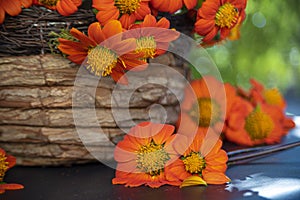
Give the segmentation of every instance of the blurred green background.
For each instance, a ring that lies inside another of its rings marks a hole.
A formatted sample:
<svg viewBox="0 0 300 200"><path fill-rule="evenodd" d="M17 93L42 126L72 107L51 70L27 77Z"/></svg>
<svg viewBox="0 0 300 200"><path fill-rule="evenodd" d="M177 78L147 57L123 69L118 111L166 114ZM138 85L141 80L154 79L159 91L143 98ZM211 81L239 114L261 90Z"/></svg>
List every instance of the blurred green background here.
<svg viewBox="0 0 300 200"><path fill-rule="evenodd" d="M282 1L264 0L248 0L246 12L247 16L241 28L241 38L236 41L229 41L222 45L218 45L207 49L208 52L218 66L224 81L239 85L245 88L249 88L249 78L254 78L265 84L268 87L277 87L285 94L291 91L298 96L300 95L300 5L299 0L286 0Z"/></svg>

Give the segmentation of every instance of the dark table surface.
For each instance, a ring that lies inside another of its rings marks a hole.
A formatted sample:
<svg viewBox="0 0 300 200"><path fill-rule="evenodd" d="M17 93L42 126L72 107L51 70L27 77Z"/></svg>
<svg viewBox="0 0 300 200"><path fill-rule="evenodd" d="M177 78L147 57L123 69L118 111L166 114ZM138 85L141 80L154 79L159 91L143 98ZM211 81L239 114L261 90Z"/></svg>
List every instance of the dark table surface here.
<svg viewBox="0 0 300 200"><path fill-rule="evenodd" d="M186 199L246 199L300 199L300 146L295 148L275 153L271 155L243 164L228 166L227 175L232 179L232 183L225 185L216 185L188 187L181 189L177 187L169 186L164 186L157 189L152 189L147 187L127 188L122 185L112 185L111 180L114 176L114 170L100 163L77 165L70 167L15 167L8 172L6 176L6 181L22 183L26 188L18 191L7 191L4 195L0 195L0 200L104 200L140 200L171 199L169 200ZM287 143L300 140L300 117L295 117L298 126L293 130L284 138L283 143ZM293 112L298 115L299 110L290 107ZM298 108L300 107L296 104L290 104Z"/></svg>

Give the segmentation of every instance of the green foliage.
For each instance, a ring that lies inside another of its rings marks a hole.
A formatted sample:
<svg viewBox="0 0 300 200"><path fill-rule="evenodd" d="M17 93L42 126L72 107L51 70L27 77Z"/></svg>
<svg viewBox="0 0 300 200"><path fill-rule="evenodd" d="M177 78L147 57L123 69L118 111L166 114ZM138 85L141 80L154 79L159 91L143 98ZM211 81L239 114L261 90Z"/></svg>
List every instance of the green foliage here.
<svg viewBox="0 0 300 200"><path fill-rule="evenodd" d="M229 41L222 45L212 47L207 49L208 52L214 60L220 71L224 80L232 83L240 85L246 88L249 87L249 78L254 78L262 82L268 87L279 87L283 92L292 87L294 88L300 84L300 23L298 22L300 18L299 5L297 0L276 1L270 0L249 0L246 11L247 16L241 29L241 38L236 41Z"/></svg>

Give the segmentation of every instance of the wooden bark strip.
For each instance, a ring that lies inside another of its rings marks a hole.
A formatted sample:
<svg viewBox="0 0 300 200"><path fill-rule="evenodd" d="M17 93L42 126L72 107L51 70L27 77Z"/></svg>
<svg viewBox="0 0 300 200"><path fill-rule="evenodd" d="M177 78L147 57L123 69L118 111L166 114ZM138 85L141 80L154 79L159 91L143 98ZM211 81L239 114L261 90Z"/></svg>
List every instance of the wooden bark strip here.
<svg viewBox="0 0 300 200"><path fill-rule="evenodd" d="M100 144L98 143L103 143L104 145L108 143L112 140L115 140L125 134L122 130L118 129L104 129L100 130L95 128L80 128L81 140L75 128L54 128L38 127L22 126L2 125L0 128L0 142L13 143L38 143L67 144L82 145L83 142L90 144L91 145L94 141L96 146Z"/></svg>
<svg viewBox="0 0 300 200"><path fill-rule="evenodd" d="M95 98L92 90L85 88L80 89L76 96L77 100L81 102L81 104L77 104L78 107L83 107L88 106L88 104L107 108L118 105L120 107L127 107L126 102L128 102L129 107L146 107L154 103L158 103L164 105L176 105L178 102L176 97L165 88L161 86L151 85L154 87L141 88L131 94L125 90L115 90L113 97L110 89L99 87L96 90ZM73 87L58 86L56 87L13 87L0 87L0 107L9 108L58 108L56 107L63 108L72 107L72 99Z"/></svg>
<svg viewBox="0 0 300 200"><path fill-rule="evenodd" d="M47 144L42 144L20 143L0 143L1 148L7 151L7 153L16 156L32 158L38 157L41 158L54 158L72 160L78 159L79 160L95 160L94 154L98 159L109 160L113 160L113 156L114 146L106 146L102 145L89 147L89 150L93 152L93 155L91 155L85 146L77 145L69 145Z"/></svg>
<svg viewBox="0 0 300 200"><path fill-rule="evenodd" d="M75 159L57 158L52 158L34 157L22 156L18 156L17 159L17 165L28 166L62 166L60 165L66 166L70 166L74 164L83 164L95 162L100 162L96 160L89 160Z"/></svg>
<svg viewBox="0 0 300 200"><path fill-rule="evenodd" d="M12 57L4 57L0 59L0 86L26 86L59 85L66 85L73 86L74 82L79 66L72 63L67 59L61 56L57 55L45 54L47 55L40 55ZM172 54L166 54L161 56L157 59L157 63L168 62L163 65L175 65L175 61ZM114 84L113 80L105 77L106 78L101 78L101 84L110 89ZM167 75L164 70L163 68L156 73L163 78ZM152 63L156 61L153 59ZM139 76L138 74L135 76Z"/></svg>
<svg viewBox="0 0 300 200"><path fill-rule="evenodd" d="M126 109L114 108L113 113L111 109L95 109L97 110L89 109L70 109L30 109L8 108L0 108L0 125L21 125L30 126L53 127L75 127L74 118L76 121L76 126L83 127L96 127L100 125L102 127L117 127L115 120L116 119L119 127L131 127L136 124L133 122L149 121L149 111L154 120L158 121L162 121L166 116L167 120L166 123L174 124L176 122L178 113L175 107L165 107L165 112L158 107L151 107L148 109L136 109L138 108ZM96 117L93 117L93 115L96 111Z"/></svg>

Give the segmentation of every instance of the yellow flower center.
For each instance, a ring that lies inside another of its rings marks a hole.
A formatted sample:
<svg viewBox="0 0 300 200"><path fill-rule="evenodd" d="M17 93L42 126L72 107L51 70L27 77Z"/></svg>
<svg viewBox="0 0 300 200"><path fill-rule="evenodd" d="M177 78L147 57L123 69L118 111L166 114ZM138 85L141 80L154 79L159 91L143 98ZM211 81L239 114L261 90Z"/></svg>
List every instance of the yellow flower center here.
<svg viewBox="0 0 300 200"><path fill-rule="evenodd" d="M156 144L152 141L150 144L143 146L138 150L137 155L137 168L141 169L142 171L147 173L153 176L159 175L163 170L165 164L170 158L169 154L165 151L164 146L165 145L159 144L161 145Z"/></svg>
<svg viewBox="0 0 300 200"><path fill-rule="evenodd" d="M136 11L140 6L140 1L142 0L115 0L115 5L119 10L121 15L122 14L129 14L129 15Z"/></svg>
<svg viewBox="0 0 300 200"><path fill-rule="evenodd" d="M156 53L156 43L153 36L148 36L150 37L142 37L136 40L137 47L136 48L136 52L138 53L143 52L144 54L144 59L150 58L154 58L154 57Z"/></svg>
<svg viewBox="0 0 300 200"><path fill-rule="evenodd" d="M118 61L118 57L116 53L109 49L105 47L101 46L96 46L96 47L90 50L88 54L88 59L87 63L90 64L86 67L89 69L98 76L103 75L101 76L106 76L112 73L112 70L116 65Z"/></svg>
<svg viewBox="0 0 300 200"><path fill-rule="evenodd" d="M265 99L266 102L271 105L281 105L283 101L281 94L277 88L272 88L274 89L270 89L264 90L263 95Z"/></svg>
<svg viewBox="0 0 300 200"><path fill-rule="evenodd" d="M8 169L9 164L6 160L7 158L5 155L1 154L0 155L0 183L4 181L3 180L5 173Z"/></svg>
<svg viewBox="0 0 300 200"><path fill-rule="evenodd" d="M58 0L39 0L39 4L40 3L47 6L55 6L57 4Z"/></svg>
<svg viewBox="0 0 300 200"><path fill-rule="evenodd" d="M185 168L186 171L192 173L192 174L197 173L197 174L202 172L202 171L205 167L205 161L203 157L198 153L194 152L192 152L192 153L185 157L184 157L182 161L183 161Z"/></svg>
<svg viewBox="0 0 300 200"><path fill-rule="evenodd" d="M220 120L221 109L219 105L212 99L208 98L199 98L197 103L194 104L191 109L189 113L193 120L197 122L200 127L209 127L210 124L213 125L218 121ZM197 111L197 106L199 110L199 114Z"/></svg>
<svg viewBox="0 0 300 200"><path fill-rule="evenodd" d="M215 20L215 24L220 27L223 28L225 27L230 28L237 22L239 14L239 12L233 5L229 3L225 3L225 4L221 6L218 10L216 14Z"/></svg>
<svg viewBox="0 0 300 200"><path fill-rule="evenodd" d="M245 129L248 133L250 136L252 140L261 139L263 139L267 137L273 129L274 128L274 124L272 118L267 114L261 111L261 109L257 108L259 109L256 109L247 116L245 125Z"/></svg>

